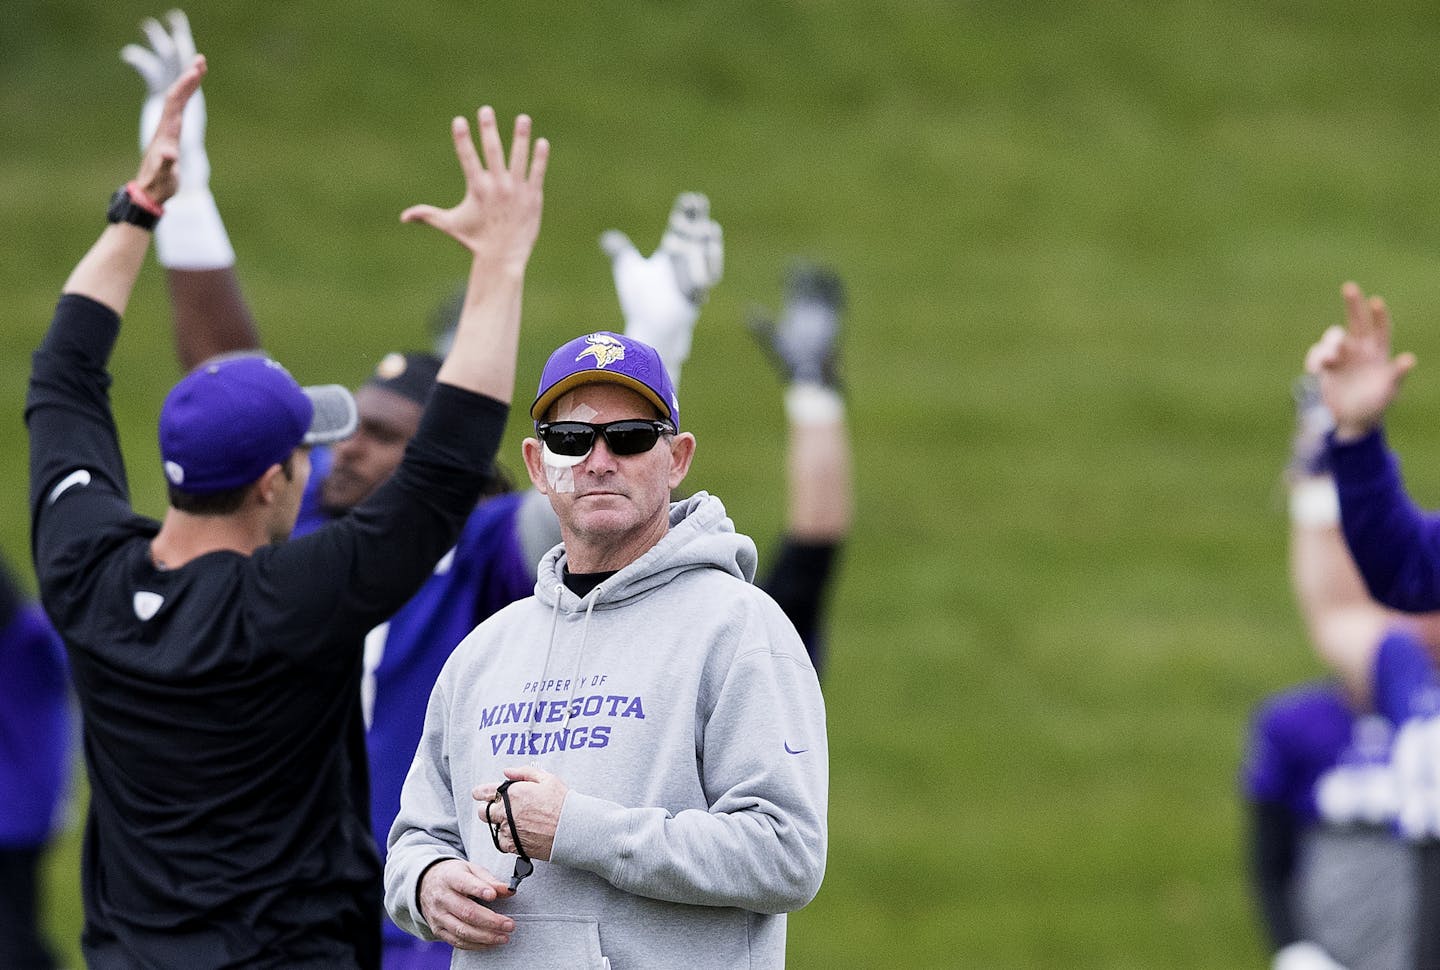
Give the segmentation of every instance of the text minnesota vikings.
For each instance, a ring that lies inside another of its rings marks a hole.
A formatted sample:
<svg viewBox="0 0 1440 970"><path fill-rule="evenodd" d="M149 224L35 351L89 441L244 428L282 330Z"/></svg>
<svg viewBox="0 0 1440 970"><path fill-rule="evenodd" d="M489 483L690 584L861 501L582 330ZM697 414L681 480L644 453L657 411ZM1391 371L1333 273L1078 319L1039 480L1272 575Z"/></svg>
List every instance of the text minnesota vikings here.
<svg viewBox="0 0 1440 970"><path fill-rule="evenodd" d="M604 685L609 675L578 676L574 681L557 679L526 682L521 693L538 695L533 699L522 698L493 705L482 710L477 730L487 734L493 755L535 756L570 749L608 747L613 726L609 723L593 723L597 720L646 719L641 696L602 693L574 694L565 699L546 700L543 695L553 692L561 694ZM524 730L498 731L494 728L510 725L531 725ZM592 723L570 725L578 718ZM533 725L547 725L539 731ZM558 723L558 728L547 727Z"/></svg>

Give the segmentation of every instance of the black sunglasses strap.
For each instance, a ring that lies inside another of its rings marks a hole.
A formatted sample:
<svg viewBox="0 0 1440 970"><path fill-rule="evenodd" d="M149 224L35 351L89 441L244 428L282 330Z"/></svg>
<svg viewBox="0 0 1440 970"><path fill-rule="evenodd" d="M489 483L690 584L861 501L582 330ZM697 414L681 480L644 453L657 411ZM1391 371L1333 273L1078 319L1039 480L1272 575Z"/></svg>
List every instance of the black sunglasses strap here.
<svg viewBox="0 0 1440 970"><path fill-rule="evenodd" d="M534 871L533 863L524 850L514 820L508 790L515 780L508 779L497 786L497 794L501 797L505 810L506 820L515 848L517 860L510 884L511 892L517 890L520 882Z"/></svg>

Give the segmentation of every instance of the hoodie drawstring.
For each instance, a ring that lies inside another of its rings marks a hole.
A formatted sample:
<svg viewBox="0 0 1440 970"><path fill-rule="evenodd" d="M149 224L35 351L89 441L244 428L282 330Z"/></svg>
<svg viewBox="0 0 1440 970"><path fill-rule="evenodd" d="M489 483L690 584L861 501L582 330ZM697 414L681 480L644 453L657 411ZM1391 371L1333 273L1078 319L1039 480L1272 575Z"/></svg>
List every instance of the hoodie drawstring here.
<svg viewBox="0 0 1440 970"><path fill-rule="evenodd" d="M561 727L562 731L568 729L574 706L574 700L578 686L576 681L581 667L588 640L588 629L592 613L605 586L601 582L589 594L581 635L581 639L570 681L570 692L566 702L564 716ZM557 637L560 608L560 599L564 589L563 583L557 583L554 590L555 598L550 635L540 683L545 684L548 679L549 667ZM536 710L543 710L544 695L537 695ZM529 734L533 739L534 731L533 722Z"/></svg>
<svg viewBox="0 0 1440 970"><path fill-rule="evenodd" d="M570 691L566 704L564 717L561 727L561 731L567 729L574 709L574 698L578 688L577 679L583 659L584 652L588 642L588 631L591 615L605 586L601 582L591 592L585 614L580 645L570 680Z"/></svg>

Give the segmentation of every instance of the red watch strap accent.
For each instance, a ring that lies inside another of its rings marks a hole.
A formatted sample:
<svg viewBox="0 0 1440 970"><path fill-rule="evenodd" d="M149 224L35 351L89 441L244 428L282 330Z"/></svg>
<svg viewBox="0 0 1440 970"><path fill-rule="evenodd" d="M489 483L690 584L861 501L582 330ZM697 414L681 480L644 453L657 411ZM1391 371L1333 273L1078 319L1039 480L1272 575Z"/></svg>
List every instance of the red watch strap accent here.
<svg viewBox="0 0 1440 970"><path fill-rule="evenodd" d="M164 215L164 206L157 202L139 186L138 181L132 180L125 185L128 194L134 203L158 218Z"/></svg>

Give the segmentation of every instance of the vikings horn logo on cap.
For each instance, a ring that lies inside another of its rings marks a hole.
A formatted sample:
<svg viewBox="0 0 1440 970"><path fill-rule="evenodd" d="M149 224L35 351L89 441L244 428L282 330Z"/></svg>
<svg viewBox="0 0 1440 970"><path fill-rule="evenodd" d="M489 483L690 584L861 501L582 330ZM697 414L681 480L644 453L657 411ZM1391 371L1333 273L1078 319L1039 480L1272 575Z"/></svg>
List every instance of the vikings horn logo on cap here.
<svg viewBox="0 0 1440 970"><path fill-rule="evenodd" d="M596 368L605 369L608 365L625 359L625 347L621 341L606 333L595 333L586 337L587 346L574 358L578 362L587 356L594 356Z"/></svg>

